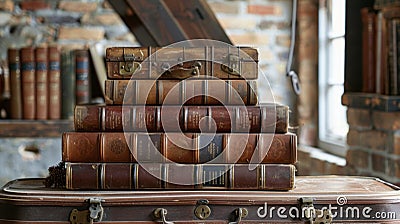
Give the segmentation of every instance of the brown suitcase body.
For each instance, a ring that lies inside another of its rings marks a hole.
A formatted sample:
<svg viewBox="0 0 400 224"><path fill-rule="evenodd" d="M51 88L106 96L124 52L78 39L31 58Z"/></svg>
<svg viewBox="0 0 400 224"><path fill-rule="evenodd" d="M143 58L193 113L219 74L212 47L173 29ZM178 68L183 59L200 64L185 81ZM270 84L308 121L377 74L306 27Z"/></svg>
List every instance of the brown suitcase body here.
<svg viewBox="0 0 400 224"><path fill-rule="evenodd" d="M106 53L107 75L109 79L158 79L175 79L198 78L238 79L243 79L254 80L258 78L258 53L257 49L248 47L213 47L166 47L162 48L158 47L112 47L106 49Z"/></svg>
<svg viewBox="0 0 400 224"><path fill-rule="evenodd" d="M173 222L182 223L300 223L400 223L400 193L399 188L375 178L363 177L335 176L321 176L307 177L298 176L296 180L296 189L289 191L215 191L211 190L199 191L73 191L46 189L42 186L43 179L23 179L13 181L4 186L0 195L0 223L91 223L88 217L92 216L92 223L152 223L161 222L169 224Z"/></svg>

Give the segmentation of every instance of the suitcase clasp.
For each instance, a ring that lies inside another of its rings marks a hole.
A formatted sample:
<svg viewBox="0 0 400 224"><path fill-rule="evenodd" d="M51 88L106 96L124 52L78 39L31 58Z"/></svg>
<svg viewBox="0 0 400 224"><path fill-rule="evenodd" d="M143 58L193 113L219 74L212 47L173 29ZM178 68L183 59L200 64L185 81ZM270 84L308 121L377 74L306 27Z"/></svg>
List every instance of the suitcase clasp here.
<svg viewBox="0 0 400 224"><path fill-rule="evenodd" d="M167 210L167 209L162 208L158 208L153 211L153 215L157 218L161 218L163 224L173 224L175 223L166 220Z"/></svg>
<svg viewBox="0 0 400 224"><path fill-rule="evenodd" d="M123 62L119 62L119 74L123 76L128 76L132 75L137 72L141 70L142 68L142 67L141 63L132 61L127 61Z"/></svg>
<svg viewBox="0 0 400 224"><path fill-rule="evenodd" d="M229 224L238 224L243 220L241 219L247 217L248 213L248 210L245 208L239 208L234 211L234 216L235 214L236 220L233 222L229 222Z"/></svg>
<svg viewBox="0 0 400 224"><path fill-rule="evenodd" d="M99 222L102 220L103 214L103 208L101 204L104 200L96 198L91 198L87 200L89 203L89 209L87 210L79 211L78 209L74 209L71 211L69 220L71 224L91 224L94 222Z"/></svg>
<svg viewBox="0 0 400 224"><path fill-rule="evenodd" d="M103 208L101 204L104 200L96 198L90 198L89 201L90 206L89 207L90 217L89 215L90 220L92 220L95 222L99 222L102 220L103 214Z"/></svg>
<svg viewBox="0 0 400 224"><path fill-rule="evenodd" d="M240 74L240 60L239 56L232 54L228 54L225 60L226 60L226 64L227 65L221 64L221 70L227 73L232 75L239 76Z"/></svg>
<svg viewBox="0 0 400 224"><path fill-rule="evenodd" d="M300 198L301 208L302 213L305 219L311 224L317 223L321 223L325 224L332 223L333 217L331 210L327 208L321 209L316 209L313 204L313 198L306 197L304 198Z"/></svg>

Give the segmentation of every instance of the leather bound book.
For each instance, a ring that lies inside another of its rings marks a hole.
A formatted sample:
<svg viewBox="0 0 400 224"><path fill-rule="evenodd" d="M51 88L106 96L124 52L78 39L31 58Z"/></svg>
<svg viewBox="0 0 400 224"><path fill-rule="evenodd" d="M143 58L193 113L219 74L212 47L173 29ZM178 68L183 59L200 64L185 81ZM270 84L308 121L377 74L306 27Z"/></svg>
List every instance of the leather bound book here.
<svg viewBox="0 0 400 224"><path fill-rule="evenodd" d="M397 73L398 77L397 78L399 91L398 93L400 96L400 19L396 19L395 25L396 27L396 31L395 35L396 39L396 48L394 48L396 51L397 59L397 63L395 61L395 66L397 65Z"/></svg>
<svg viewBox="0 0 400 224"><path fill-rule="evenodd" d="M22 97L23 113L23 119L27 119L32 120L36 118L36 90L35 85L36 87L35 74L35 56L33 47L25 47L20 50L21 68Z"/></svg>
<svg viewBox="0 0 400 224"><path fill-rule="evenodd" d="M61 119L61 85L60 62L61 58L60 53L58 46L50 46L48 49L49 66L48 75L48 81L49 79L48 86L49 95L48 102L49 100L48 114L48 118L53 120L56 119Z"/></svg>
<svg viewBox="0 0 400 224"><path fill-rule="evenodd" d="M76 50L75 51L75 69L76 75L76 104L86 104L90 103L90 84L89 63L89 51L86 49L78 49Z"/></svg>
<svg viewBox="0 0 400 224"><path fill-rule="evenodd" d="M258 77L258 53L257 49L246 47L217 47L209 46L207 47L171 47L162 48L154 47L114 47L106 49L107 77L110 79L174 79L199 78L238 79L256 80Z"/></svg>
<svg viewBox="0 0 400 224"><path fill-rule="evenodd" d="M381 30L377 31L380 32L380 44L380 51L381 49L380 57L380 61L379 66L380 70L379 72L380 76L381 92L379 92L379 94L388 95L390 95L390 82L388 68L388 51L389 53L388 44L388 29L387 24L388 24L387 20L384 15L382 15L380 21L379 19Z"/></svg>
<svg viewBox="0 0 400 224"><path fill-rule="evenodd" d="M90 190L107 189L111 190L122 189L142 190L155 189L183 189L217 190L290 190L294 188L295 170L294 165L274 164L260 164L252 168L244 164L235 164L229 165L223 164L219 164L192 166L185 166L173 164L164 164L160 163L150 164L124 163L70 163L66 162L66 188L70 190Z"/></svg>
<svg viewBox="0 0 400 224"><path fill-rule="evenodd" d="M36 119L44 120L48 118L48 105L49 107L48 98L48 51L47 46L36 47L35 51L36 69L35 68L36 92Z"/></svg>
<svg viewBox="0 0 400 224"><path fill-rule="evenodd" d="M120 105L124 103L126 105L130 104L135 105L181 105L185 104L190 105L220 104L229 105L255 105L257 102L257 90L256 81L236 80L197 80L191 79L189 80L106 80L105 87L105 102L109 105Z"/></svg>
<svg viewBox="0 0 400 224"><path fill-rule="evenodd" d="M241 107L231 106L179 106L128 106L106 105L78 105L75 107L74 120L75 131L138 131L159 132L163 131L204 132L237 132L264 133L269 132L282 133L286 133L288 129L289 117L289 110L288 106L277 104L262 104L254 106L245 106Z"/></svg>
<svg viewBox="0 0 400 224"><path fill-rule="evenodd" d="M19 49L10 48L9 50L8 48L8 64L10 75L10 90L11 94L10 95L10 117L13 119L21 119L22 117L22 101L21 78L21 66Z"/></svg>
<svg viewBox="0 0 400 224"><path fill-rule="evenodd" d="M74 110L76 102L76 84L75 63L74 50L68 49L63 49L61 52L61 72L62 94L62 111L61 111L63 119L73 119L74 115Z"/></svg>
<svg viewBox="0 0 400 224"><path fill-rule="evenodd" d="M196 163L239 163L244 164L255 163L294 164L297 160L297 139L296 135L291 133L281 134L249 134L227 133L212 134L184 133L184 137L179 133L148 133L136 132L132 133L114 132L65 132L62 136L62 161L75 162L134 162L153 163L164 162L168 163L173 162L185 164Z"/></svg>
<svg viewBox="0 0 400 224"><path fill-rule="evenodd" d="M118 163L111 166L103 166L104 169L101 174L103 175L104 179L100 184L102 184L101 189L131 189L133 188L131 180L132 174L133 176L132 170L132 166L135 164L126 163L122 164L118 164Z"/></svg>
<svg viewBox="0 0 400 224"><path fill-rule="evenodd" d="M389 44L388 45L389 49L388 58L388 67L390 83L390 94L393 95L399 95L400 93L400 73L398 69L399 65L399 57L398 52L399 46L398 44L399 42L397 34L399 31L398 32L398 27L400 23L400 12L398 18L393 18L388 21L388 40Z"/></svg>
<svg viewBox="0 0 400 224"><path fill-rule="evenodd" d="M398 95L399 89L399 81L397 68L398 62L397 57L397 49L398 49L396 37L396 23L400 18L400 13L398 7L386 7L381 10L382 14L381 24L382 30L382 37L381 39L382 43L381 64L382 74L386 76L385 89L385 95Z"/></svg>
<svg viewBox="0 0 400 224"><path fill-rule="evenodd" d="M362 29L362 58L363 64L362 69L363 79L363 86L362 91L368 93L376 93L376 67L375 69L376 61L376 41L375 37L376 33L376 13L370 8L366 7L361 9Z"/></svg>

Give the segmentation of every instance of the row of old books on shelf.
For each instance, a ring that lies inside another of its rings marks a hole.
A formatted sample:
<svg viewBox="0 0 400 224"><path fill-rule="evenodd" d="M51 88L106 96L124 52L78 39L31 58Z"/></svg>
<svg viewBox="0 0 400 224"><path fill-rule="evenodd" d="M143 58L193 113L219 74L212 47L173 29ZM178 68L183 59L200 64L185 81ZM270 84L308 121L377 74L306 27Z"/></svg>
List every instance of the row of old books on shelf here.
<svg viewBox="0 0 400 224"><path fill-rule="evenodd" d="M72 119L74 108L76 104L86 104L91 102L91 60L88 48L63 48L57 45L42 45L40 46L30 46L19 48L9 48L7 52L7 68L8 74L4 74L4 88L2 100L7 102L4 107L7 112L3 118L13 119L42 120Z"/></svg>
<svg viewBox="0 0 400 224"><path fill-rule="evenodd" d="M297 159L297 135L288 132L289 120L289 107L277 103L259 104L257 100L256 71L252 71L250 80L238 78L237 73L241 68L250 67L240 54L244 51L255 56L253 63L258 63L257 50L252 48L233 48L229 50L210 47L198 48L190 48L160 49L148 47L116 47L106 49L107 75L105 94L105 104L97 105L76 105L74 112L74 131L66 132L62 135L62 170L51 167L46 186L57 185L72 190L114 190L129 189L133 190L170 189L290 190L294 188L295 168L294 164ZM224 50L222 56L237 57L226 65L236 69L227 69L212 61L204 71L205 61L184 60L186 63L177 63L194 52L198 54L203 53L211 57L217 54L218 50ZM159 62L167 61L173 65L156 80L145 66L133 65L137 62L147 63L146 59L156 54L160 57L161 51L165 51L165 56L151 59L151 65L164 66ZM120 74L126 72L126 66L137 67L128 74ZM193 64L202 64L202 68L193 68ZM169 102L168 94L174 95ZM57 183L55 176L62 177Z"/></svg>
<svg viewBox="0 0 400 224"><path fill-rule="evenodd" d="M385 95L400 95L400 52L399 48L400 32L400 6L398 3L394 2L377 1L374 7L366 7L361 9L362 33L362 73L363 80L362 91L368 93L375 93Z"/></svg>

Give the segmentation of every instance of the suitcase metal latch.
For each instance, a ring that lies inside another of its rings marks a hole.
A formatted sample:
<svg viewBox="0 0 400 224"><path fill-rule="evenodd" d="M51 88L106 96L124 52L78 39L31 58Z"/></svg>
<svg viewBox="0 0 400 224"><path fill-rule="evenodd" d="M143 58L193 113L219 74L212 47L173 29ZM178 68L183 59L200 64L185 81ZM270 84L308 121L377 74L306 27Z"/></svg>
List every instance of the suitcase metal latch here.
<svg viewBox="0 0 400 224"><path fill-rule="evenodd" d="M240 60L239 56L233 54L229 54L226 58L226 64L221 64L221 70L227 73L232 75L239 76L240 74Z"/></svg>
<svg viewBox="0 0 400 224"><path fill-rule="evenodd" d="M167 210L168 209L162 208L158 208L153 211L154 218L155 217L159 219L161 218L162 223L165 224L173 224L175 223L166 220Z"/></svg>
<svg viewBox="0 0 400 224"><path fill-rule="evenodd" d="M71 224L90 224L94 222L101 222L103 215L104 210L101 204L104 200L96 198L91 198L87 200L89 202L89 206L88 210L79 211L78 209L74 209L71 211L69 220Z"/></svg>
<svg viewBox="0 0 400 224"><path fill-rule="evenodd" d="M129 76L141 70L142 68L142 67L141 63L132 61L127 61L123 62L119 62L119 74L123 76Z"/></svg>
<svg viewBox="0 0 400 224"><path fill-rule="evenodd" d="M320 224L325 224L332 223L333 217L331 210L327 209L328 208L320 209L316 209L313 204L313 198L312 198L306 197L308 198L300 198L301 208L302 214L303 212L303 217L311 224L317 223Z"/></svg>
<svg viewBox="0 0 400 224"><path fill-rule="evenodd" d="M238 224L243 220L241 219L247 217L248 213L248 210L245 208L238 208L234 210L234 214L236 218L237 219L233 222L229 222L229 224Z"/></svg>

